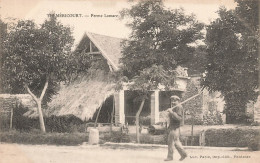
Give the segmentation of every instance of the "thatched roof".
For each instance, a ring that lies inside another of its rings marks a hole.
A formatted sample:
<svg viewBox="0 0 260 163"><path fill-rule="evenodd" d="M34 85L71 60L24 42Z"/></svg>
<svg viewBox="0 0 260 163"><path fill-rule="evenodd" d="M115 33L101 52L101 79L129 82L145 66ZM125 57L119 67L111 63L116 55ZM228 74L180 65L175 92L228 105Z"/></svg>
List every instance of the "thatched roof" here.
<svg viewBox="0 0 260 163"><path fill-rule="evenodd" d="M115 93L114 87L114 83L104 82L101 80L96 78L92 79L84 79L86 78L75 81L69 85L62 85L57 95L53 96L52 101L48 104L48 108L43 110L43 114L48 117L53 115L57 116L70 115L74 115L83 120L87 120L91 118L99 107L101 107L107 98ZM29 107L27 112L23 115L32 118L38 117L38 113L37 108L32 99L30 104L34 104L34 107ZM30 95L27 96L31 98Z"/></svg>
<svg viewBox="0 0 260 163"><path fill-rule="evenodd" d="M114 70L118 70L119 68L119 60L122 56L121 51L122 50L121 43L123 40L124 39L112 37L98 34L87 32L86 32L80 42L78 46L79 47L89 43L89 40L93 43L96 48L97 46L97 48L111 65L112 67L113 65Z"/></svg>
<svg viewBox="0 0 260 163"><path fill-rule="evenodd" d="M52 100L48 105L49 107L46 113L48 117L49 116L54 115L59 116L72 114L78 117L83 120L87 120L91 118L99 107L101 107L104 101L115 92L113 83L104 82L96 79L91 79L87 80L83 80L79 81L79 80L74 83L67 86L63 86L59 92L59 94L54 96Z"/></svg>

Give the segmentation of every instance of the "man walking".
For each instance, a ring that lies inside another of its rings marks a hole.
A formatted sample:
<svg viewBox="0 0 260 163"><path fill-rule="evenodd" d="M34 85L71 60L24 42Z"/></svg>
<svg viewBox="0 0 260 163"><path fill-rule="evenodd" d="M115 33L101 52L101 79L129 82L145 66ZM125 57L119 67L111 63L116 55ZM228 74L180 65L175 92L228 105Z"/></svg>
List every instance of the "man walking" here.
<svg viewBox="0 0 260 163"><path fill-rule="evenodd" d="M168 127L168 154L166 159L165 160L165 161L169 161L173 160L173 146L175 146L175 147L181 156L180 161L184 160L187 156L187 154L185 150L183 148L181 143L179 139L179 130L181 123L183 116L182 118L183 109L181 105L179 103L180 99L178 96L174 95L175 96L171 96L171 108L168 109L169 115L170 123Z"/></svg>

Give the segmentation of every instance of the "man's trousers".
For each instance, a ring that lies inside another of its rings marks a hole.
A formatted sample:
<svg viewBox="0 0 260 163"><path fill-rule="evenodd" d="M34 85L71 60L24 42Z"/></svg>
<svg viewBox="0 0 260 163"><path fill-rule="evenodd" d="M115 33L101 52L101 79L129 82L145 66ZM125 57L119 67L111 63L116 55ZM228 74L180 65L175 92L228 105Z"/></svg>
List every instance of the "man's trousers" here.
<svg viewBox="0 0 260 163"><path fill-rule="evenodd" d="M174 145L175 147L181 156L181 157L186 156L187 156L187 154L185 150L184 150L182 145L179 139L179 134L180 136L179 129L180 128L175 128L177 129L169 129L168 134L168 153L167 158L169 159L173 159Z"/></svg>

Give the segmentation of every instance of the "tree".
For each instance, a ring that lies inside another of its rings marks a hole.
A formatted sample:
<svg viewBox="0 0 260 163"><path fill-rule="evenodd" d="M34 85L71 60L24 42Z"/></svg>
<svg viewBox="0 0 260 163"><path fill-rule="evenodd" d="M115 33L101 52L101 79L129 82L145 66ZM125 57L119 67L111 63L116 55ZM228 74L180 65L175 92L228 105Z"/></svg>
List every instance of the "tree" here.
<svg viewBox="0 0 260 163"><path fill-rule="evenodd" d="M154 64L158 65L162 65L164 69L169 70L176 68L178 65L186 63L193 55L195 48L190 45L195 42L195 41L202 38L201 29L203 28L203 24L199 23L196 19L194 15L185 15L183 9L176 9L174 10L166 9L161 0L151 1L153 0L148 0L144 1L141 1L130 9L126 9L121 12L123 18L127 17L131 18L132 21L127 24L131 28L132 32L130 36L130 40L125 44L124 48L122 61L126 67L125 71L126 75L131 78L136 75L139 75L139 71L149 67Z"/></svg>
<svg viewBox="0 0 260 163"><path fill-rule="evenodd" d="M4 44L4 49L6 56L3 67L7 81L4 85L9 86L11 93L17 93L26 92L30 94L37 105L41 131L45 133L45 128L42 110L42 102L44 97L49 99L49 96L44 96L48 91L48 95L52 94L56 91L52 90L57 83L65 79L64 76L66 72L66 59L70 52L74 40L73 39L70 28L64 26L57 21L56 17L51 17L39 27L32 21L28 20L20 20L11 30L9 34L8 32L7 38Z"/></svg>
<svg viewBox="0 0 260 163"><path fill-rule="evenodd" d="M3 51L3 44L7 34L7 24L5 23L0 19L0 67L2 67L2 66L4 62L5 57ZM0 92L2 93L4 92L3 81L4 79L2 77L3 71L2 73L3 69L1 68L0 69Z"/></svg>
<svg viewBox="0 0 260 163"><path fill-rule="evenodd" d="M200 45L196 47L195 46L195 50L193 54L190 58L188 62L183 65L188 68L188 74L191 75L200 75L204 73L205 72L205 68L207 63L206 52L206 46L204 45Z"/></svg>
<svg viewBox="0 0 260 163"><path fill-rule="evenodd" d="M136 115L137 136L137 140L139 143L139 116L142 110L146 98L149 94L149 91L158 89L159 85L164 85L166 89L174 86L174 79L176 75L175 68L179 65L186 63L193 54L195 48L190 45L196 41L196 40L202 38L201 31L203 25L196 20L194 15L185 15L182 9L171 10L166 8L161 0L143 0L134 5L129 9L124 9L121 13L121 18L130 18L131 21L127 24L132 30L129 40L123 43L123 49L122 53L123 55L121 61L123 64L123 73L133 84L129 87L134 90L138 90L141 92L139 97L141 102L139 109Z"/></svg>
<svg viewBox="0 0 260 163"><path fill-rule="evenodd" d="M237 7L233 10L227 10L224 8L220 8L218 12L219 14L219 18L212 22L207 28L206 40L207 50L207 60L206 75L202 84L205 87L212 91L217 91L221 92L226 103L226 123L240 123L245 121L245 111L246 105L249 100L256 100L257 95L259 66L258 67L259 24L258 15L259 9L259 5L258 1L237 0Z"/></svg>

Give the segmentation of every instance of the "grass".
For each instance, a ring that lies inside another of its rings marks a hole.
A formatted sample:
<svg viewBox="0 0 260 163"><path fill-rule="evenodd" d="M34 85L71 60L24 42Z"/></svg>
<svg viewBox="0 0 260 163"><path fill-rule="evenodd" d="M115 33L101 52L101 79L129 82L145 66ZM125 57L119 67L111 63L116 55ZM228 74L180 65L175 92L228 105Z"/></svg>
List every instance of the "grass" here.
<svg viewBox="0 0 260 163"><path fill-rule="evenodd" d="M0 132L0 142L12 143L25 144L32 144L34 145L39 144L58 145L69 145L73 146L74 145L78 145L88 141L88 134L84 133L39 133L41 132L30 133L14 131L11 131L7 132Z"/></svg>
<svg viewBox="0 0 260 163"><path fill-rule="evenodd" d="M205 131L206 145L207 146L232 147L244 147L249 146L253 150L259 150L260 145L259 144L259 126L255 127L245 126L233 127L235 126L213 126L215 127L207 126L196 126L195 128L193 145L198 146L199 144L199 138L197 133L199 133L204 130ZM29 132L19 132L14 130L10 131L0 132L0 142L14 143L29 144L39 144L62 145L78 145L88 141L88 134L75 132L71 133L42 133L38 130L33 130ZM132 142L136 142L136 134L132 132L125 134L118 131L113 131L112 134L108 133L104 133L100 132L100 142L103 143L108 142L125 143ZM145 130L140 136L140 144L167 144L167 139L166 135L154 135L148 134ZM190 126L184 126L181 130L181 135L180 139L183 145L191 145Z"/></svg>

